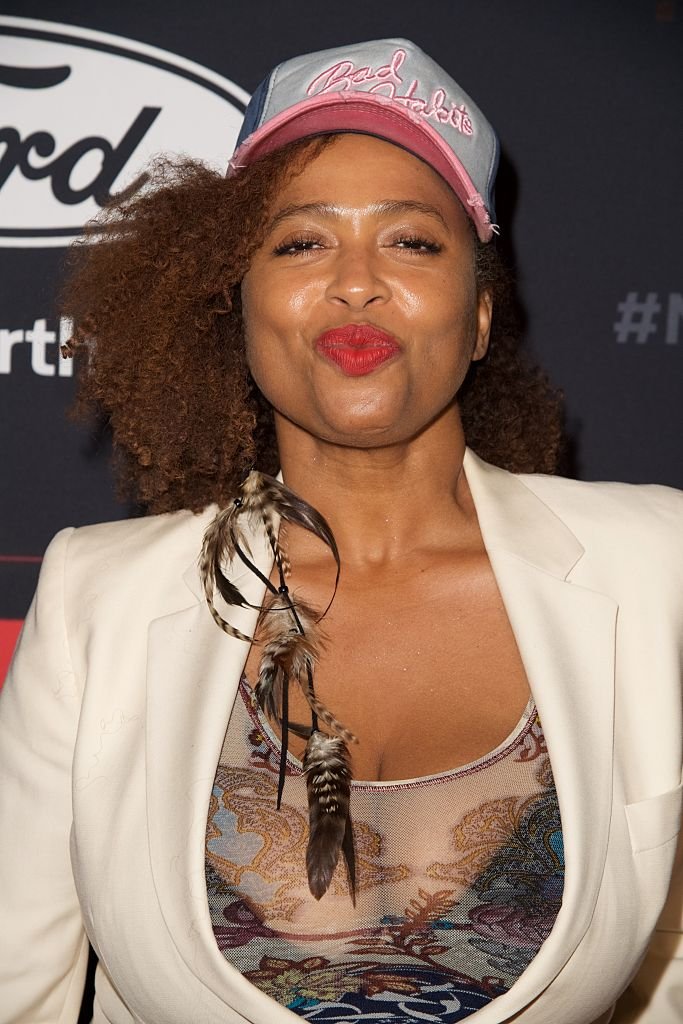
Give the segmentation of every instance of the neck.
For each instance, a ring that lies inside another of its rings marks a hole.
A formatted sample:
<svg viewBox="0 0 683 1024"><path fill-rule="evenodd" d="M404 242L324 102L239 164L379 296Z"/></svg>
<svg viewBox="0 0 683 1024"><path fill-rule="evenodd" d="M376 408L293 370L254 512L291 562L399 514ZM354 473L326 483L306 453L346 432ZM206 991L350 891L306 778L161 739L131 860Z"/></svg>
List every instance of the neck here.
<svg viewBox="0 0 683 1024"><path fill-rule="evenodd" d="M287 486L317 509L328 521L335 535L343 563L349 567L370 568L431 549L467 545L476 526L476 517L463 470L465 442L459 415L455 406L451 413L440 418L417 437L384 447L362 448L330 443L314 437L281 417L275 417L282 474ZM311 540L298 531L288 539L291 547L296 546L299 557L314 556Z"/></svg>

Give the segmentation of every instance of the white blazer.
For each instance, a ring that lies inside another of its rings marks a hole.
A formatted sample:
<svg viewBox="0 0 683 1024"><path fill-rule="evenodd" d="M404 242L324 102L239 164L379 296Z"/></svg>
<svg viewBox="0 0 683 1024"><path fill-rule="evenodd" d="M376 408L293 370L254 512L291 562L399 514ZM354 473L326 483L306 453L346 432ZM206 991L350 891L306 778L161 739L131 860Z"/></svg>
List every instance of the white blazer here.
<svg viewBox="0 0 683 1024"><path fill-rule="evenodd" d="M212 932L204 878L205 829L214 773L248 646L219 632L203 601L197 567L201 538L213 510L197 516L184 512L60 532L48 548L39 585L0 703L0 1017L3 1024L68 1024L77 1020L90 937L99 958L94 1022L114 1024L290 1024L299 1018L251 985L219 952ZM556 924L535 959L509 991L473 1015L478 1024L583 1024L609 1020L613 1005L637 969L660 919L646 962L611 1020L620 1024L679 1024L683 1019L682 885L673 886L663 915L680 822L682 761L681 626L683 619L683 494L666 488L584 483L543 476L513 476L467 453L465 465L485 543L541 716L558 792L566 852L565 894ZM259 603L262 586L240 563L232 577L250 600ZM231 610L231 622L250 634L256 612ZM254 550L264 573L272 563L265 539L256 538Z"/></svg>

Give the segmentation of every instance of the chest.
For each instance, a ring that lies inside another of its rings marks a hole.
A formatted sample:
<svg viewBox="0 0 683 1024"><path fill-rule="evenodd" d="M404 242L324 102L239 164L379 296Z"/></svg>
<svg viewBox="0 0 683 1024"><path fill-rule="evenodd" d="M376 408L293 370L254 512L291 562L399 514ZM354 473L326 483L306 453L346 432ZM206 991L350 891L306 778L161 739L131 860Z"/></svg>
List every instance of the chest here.
<svg viewBox="0 0 683 1024"><path fill-rule="evenodd" d="M341 580L335 599L323 622L325 645L315 673L316 694L359 739L352 749L355 777L370 780L409 778L447 770L483 756L500 743L516 725L529 698L529 687L512 630L487 558L477 555L455 564L448 560L412 573L404 571L361 576L348 573ZM324 607L330 593L313 573L300 589L316 607ZM306 723L311 719L303 695L292 686L290 712L293 720ZM261 650L253 644L246 666L247 679L256 681ZM291 736L291 750L297 756L302 755L304 743Z"/></svg>

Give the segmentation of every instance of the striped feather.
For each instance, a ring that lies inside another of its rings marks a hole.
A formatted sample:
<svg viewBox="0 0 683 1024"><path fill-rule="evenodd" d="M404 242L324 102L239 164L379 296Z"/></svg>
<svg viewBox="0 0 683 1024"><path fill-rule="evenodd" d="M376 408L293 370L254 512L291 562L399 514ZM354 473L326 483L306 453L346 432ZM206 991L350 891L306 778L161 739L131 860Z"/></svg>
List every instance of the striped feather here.
<svg viewBox="0 0 683 1024"><path fill-rule="evenodd" d="M331 550L339 570L339 556L337 546L331 528L325 519L319 512L276 479L253 470L242 486L241 492L246 510L257 519L263 522L270 542L276 557L281 557L285 565L289 565L286 554L279 545L277 526L280 518L292 524L297 525L317 536Z"/></svg>
<svg viewBox="0 0 683 1024"><path fill-rule="evenodd" d="M222 571L236 510L234 505L218 513L204 534L200 563L200 574L208 608L216 624L228 635L238 639L250 642L251 638L226 621L215 606L214 595L217 589L228 605L245 606L246 602L238 588L227 579Z"/></svg>
<svg viewBox="0 0 683 1024"><path fill-rule="evenodd" d="M290 606L282 602L286 600L284 595L278 593L267 597L258 630L258 642L263 645L259 668L259 677L255 689L256 696L263 711L281 723L282 690L285 680L307 678L308 672L317 663L321 639L310 610L304 605L295 605L304 631L300 631L293 617Z"/></svg>
<svg viewBox="0 0 683 1024"><path fill-rule="evenodd" d="M306 855L307 873L310 891L316 899L320 899L329 888L341 851L345 855L352 894L355 890L355 864L351 838L351 852L344 836L351 835L349 813L351 772L348 748L341 739L315 731L308 740L303 767L306 774L309 811L309 837Z"/></svg>
<svg viewBox="0 0 683 1024"><path fill-rule="evenodd" d="M357 742L355 735L341 722L317 696L310 684L310 679L324 647L324 636L312 609L303 602L288 595L292 608L283 606L284 596L279 593L268 597L259 626L258 641L264 645L259 670L259 680L255 689L257 698L264 711L280 722L283 677L296 681L311 709L333 734L346 742ZM297 615L303 631L299 630L292 613Z"/></svg>

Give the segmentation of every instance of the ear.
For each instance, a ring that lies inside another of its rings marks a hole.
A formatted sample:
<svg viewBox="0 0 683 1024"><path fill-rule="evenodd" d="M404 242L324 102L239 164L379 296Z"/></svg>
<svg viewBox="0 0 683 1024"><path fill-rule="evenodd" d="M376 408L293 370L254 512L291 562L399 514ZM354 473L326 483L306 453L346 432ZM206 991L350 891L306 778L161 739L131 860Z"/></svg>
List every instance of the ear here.
<svg viewBox="0 0 683 1024"><path fill-rule="evenodd" d="M488 349L493 310L493 303L491 294L487 289L479 293L477 304L477 331L475 344L472 356L472 361L478 361L484 357Z"/></svg>

